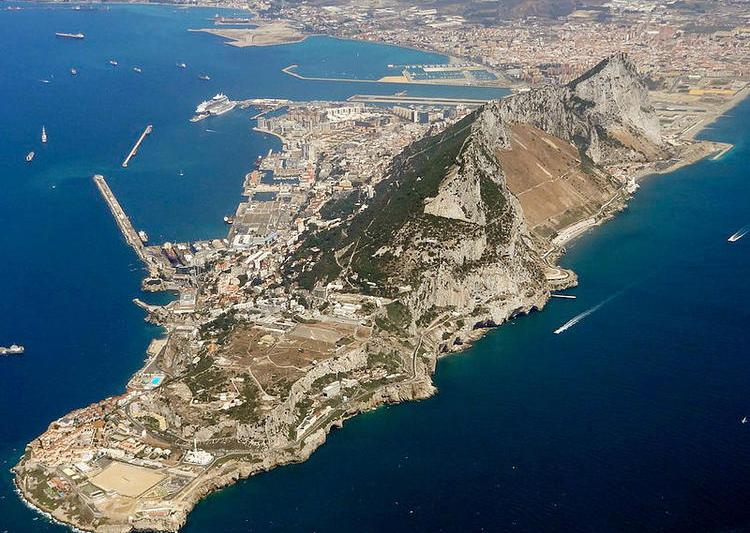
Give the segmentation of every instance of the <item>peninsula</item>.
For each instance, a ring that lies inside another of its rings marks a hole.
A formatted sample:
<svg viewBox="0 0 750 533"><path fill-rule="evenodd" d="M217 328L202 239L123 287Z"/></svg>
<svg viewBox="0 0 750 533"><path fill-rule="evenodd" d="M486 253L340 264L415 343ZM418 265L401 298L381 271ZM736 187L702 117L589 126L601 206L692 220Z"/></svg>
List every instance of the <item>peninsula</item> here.
<svg viewBox="0 0 750 533"><path fill-rule="evenodd" d="M664 133L645 82L630 58L618 52L567 84L550 84L476 107L416 116L419 111L368 107L362 102L290 104L286 115L258 119L258 128L284 137L284 151L264 157L244 181L244 196L225 239L146 246L132 238L133 227L101 175L95 180L149 271L143 289L178 291L179 300L164 306L146 306L149 321L164 326L167 336L152 342L145 365L129 381L126 392L65 415L29 444L14 471L19 494L30 504L59 521L90 532L178 531L193 506L205 495L245 477L306 458L325 441L328 432L352 416L383 404L428 398L436 392L431 380L439 356L464 349L490 328L518 315L543 308L552 291L575 285L576 275L554 264L567 240L621 210L637 187L635 178L722 151L726 146Z"/></svg>

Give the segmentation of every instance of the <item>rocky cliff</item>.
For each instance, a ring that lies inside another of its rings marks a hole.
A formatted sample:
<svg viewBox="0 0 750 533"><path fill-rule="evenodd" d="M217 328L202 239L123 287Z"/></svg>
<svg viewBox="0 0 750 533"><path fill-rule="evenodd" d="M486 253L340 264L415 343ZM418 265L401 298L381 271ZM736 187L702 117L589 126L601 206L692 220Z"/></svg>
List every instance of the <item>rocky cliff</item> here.
<svg viewBox="0 0 750 533"><path fill-rule="evenodd" d="M442 133L415 143L394 159L388 179L380 183L370 206L337 228L313 234L291 263L290 274L309 288L338 278L346 285L365 292L398 298L410 311L416 329L446 310L455 310L479 323L500 323L510 315L543 305L550 289L551 269L540 255L560 229L594 215L624 188L609 170L618 165L651 161L667 155L646 87L632 62L623 53L608 58L568 85L549 85L487 104Z"/></svg>

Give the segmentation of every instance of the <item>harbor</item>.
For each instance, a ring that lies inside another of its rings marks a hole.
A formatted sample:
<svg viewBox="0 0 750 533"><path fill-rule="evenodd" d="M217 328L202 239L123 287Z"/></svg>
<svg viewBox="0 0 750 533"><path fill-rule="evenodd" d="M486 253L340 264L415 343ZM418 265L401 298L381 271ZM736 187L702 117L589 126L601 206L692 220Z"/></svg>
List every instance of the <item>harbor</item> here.
<svg viewBox="0 0 750 533"><path fill-rule="evenodd" d="M146 136L150 134L153 130L153 126L150 124L146 126L146 127L133 147L123 162L122 165L123 168L127 168L131 160L137 153Z"/></svg>

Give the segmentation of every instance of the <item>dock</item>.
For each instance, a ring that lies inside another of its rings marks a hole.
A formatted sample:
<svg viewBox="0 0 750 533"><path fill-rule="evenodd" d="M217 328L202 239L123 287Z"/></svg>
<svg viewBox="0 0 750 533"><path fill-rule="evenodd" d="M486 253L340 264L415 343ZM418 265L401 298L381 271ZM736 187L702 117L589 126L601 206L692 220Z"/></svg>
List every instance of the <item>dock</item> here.
<svg viewBox="0 0 750 533"><path fill-rule="evenodd" d="M148 267L150 271L154 271L157 266L150 259L145 246L122 207L107 183L103 175L96 174L93 179L114 217L116 222L126 241L134 250L138 256Z"/></svg>
<svg viewBox="0 0 750 533"><path fill-rule="evenodd" d="M137 153L140 147L146 136L150 134L154 128L150 123L144 130L139 138L123 162L122 165L123 168L127 168L130 161Z"/></svg>

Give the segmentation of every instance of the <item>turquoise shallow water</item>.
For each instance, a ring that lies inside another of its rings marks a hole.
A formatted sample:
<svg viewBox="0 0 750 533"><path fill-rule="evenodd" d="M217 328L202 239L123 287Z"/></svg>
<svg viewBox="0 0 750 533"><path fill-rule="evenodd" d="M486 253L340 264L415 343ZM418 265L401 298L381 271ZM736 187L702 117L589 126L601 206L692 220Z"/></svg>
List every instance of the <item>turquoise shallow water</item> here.
<svg viewBox="0 0 750 533"><path fill-rule="evenodd" d="M719 161L705 161L671 174L647 179L627 212L574 242L563 262L581 275L576 301L552 301L547 309L495 330L464 354L441 361L436 378L440 393L430 400L380 409L348 421L307 463L282 468L235 485L204 500L191 515L186 531L613 531L745 530L750 522L750 428L738 421L750 412L746 388L750 372L746 335L750 240L728 245L725 238L750 221L750 182L748 178L750 101L745 101L704 135L738 145ZM129 301L139 294L140 266L121 238L89 176L102 171L135 222L159 241L211 237L224 233L221 217L237 203L242 174L276 141L249 133L248 113L238 112L195 125L187 122L195 103L221 90L235 97L343 98L364 89L360 84L297 81L278 70L296 62L304 75L378 77L388 63L434 63L436 56L397 48L320 38L289 46L240 50L222 45L214 36L187 33L185 29L202 25L215 11L136 6L80 11L32 6L20 12L0 11L0 136L0 343L23 342L29 351L24 357L0 360L0 461L0 531L63 531L26 509L11 492L9 469L27 442L63 413L122 390L128 377L140 365L147 342L157 333ZM128 171L118 168L123 156L147 122L155 129ZM408 86L413 94L477 95L480 91ZM551 332L576 315L607 302L560 336ZM55 41L54 31L80 31L87 34L85 42ZM366 92L392 93L404 87L373 83ZM41 124L47 125L51 141L41 149L37 141ZM33 148L38 154L29 166L22 157ZM203 70L213 77L207 85L196 78ZM117 70L106 64L113 56L121 62ZM76 79L67 74L71 65L80 68ZM129 69L135 63L144 70L140 77ZM174 68L177 61L189 63L186 71Z"/></svg>

